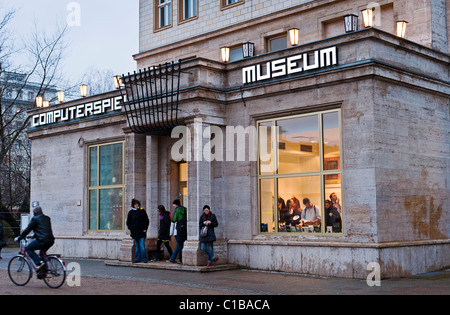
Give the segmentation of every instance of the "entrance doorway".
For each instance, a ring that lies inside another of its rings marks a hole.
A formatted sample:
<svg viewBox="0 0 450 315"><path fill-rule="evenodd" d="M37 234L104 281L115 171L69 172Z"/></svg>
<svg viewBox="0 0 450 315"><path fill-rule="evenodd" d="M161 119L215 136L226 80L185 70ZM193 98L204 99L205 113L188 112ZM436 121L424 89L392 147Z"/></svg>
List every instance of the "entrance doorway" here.
<svg viewBox="0 0 450 315"><path fill-rule="evenodd" d="M179 199L184 207L187 207L188 202L187 197L188 199L187 188L187 162L179 162L178 165L178 195Z"/></svg>

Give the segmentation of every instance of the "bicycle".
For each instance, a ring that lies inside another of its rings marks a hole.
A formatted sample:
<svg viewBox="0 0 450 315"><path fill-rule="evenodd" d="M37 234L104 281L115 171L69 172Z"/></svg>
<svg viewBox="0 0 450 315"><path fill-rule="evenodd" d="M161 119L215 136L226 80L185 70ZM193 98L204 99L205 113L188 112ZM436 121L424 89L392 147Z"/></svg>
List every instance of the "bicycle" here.
<svg viewBox="0 0 450 315"><path fill-rule="evenodd" d="M29 242L25 239L20 242L20 250L19 254L13 257L8 264L8 274L11 281L18 286L24 286L32 279L33 269L36 273L38 279L42 279L49 288L56 289L60 287L64 284L66 277L66 269L64 261L60 259L60 255L47 255L46 252L41 251L40 254L42 261L44 261L45 267L44 265L38 273L37 271L37 267L29 256L25 249L26 245ZM27 236L26 239L29 239L33 237Z"/></svg>

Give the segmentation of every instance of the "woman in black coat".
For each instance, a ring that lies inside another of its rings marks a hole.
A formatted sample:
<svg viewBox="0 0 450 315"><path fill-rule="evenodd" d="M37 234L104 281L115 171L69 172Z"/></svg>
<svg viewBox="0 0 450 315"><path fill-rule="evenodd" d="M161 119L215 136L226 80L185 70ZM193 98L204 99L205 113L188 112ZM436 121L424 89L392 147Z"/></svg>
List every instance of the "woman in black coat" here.
<svg viewBox="0 0 450 315"><path fill-rule="evenodd" d="M218 222L216 216L211 211L209 206L205 205L203 208L203 213L200 218L199 222L200 232L200 238L201 248L208 256L208 262L207 266L216 265L218 257L214 255L213 248L213 243L216 239L214 228L218 226ZM206 233L202 234L203 230L206 227L207 230Z"/></svg>
<svg viewBox="0 0 450 315"><path fill-rule="evenodd" d="M163 249L161 249L161 245L164 244L167 249L170 256L172 256L172 250L170 246L170 227L171 225L170 214L165 208L162 204L158 206L158 211L160 219L159 229L158 233L157 250L161 250L163 253Z"/></svg>

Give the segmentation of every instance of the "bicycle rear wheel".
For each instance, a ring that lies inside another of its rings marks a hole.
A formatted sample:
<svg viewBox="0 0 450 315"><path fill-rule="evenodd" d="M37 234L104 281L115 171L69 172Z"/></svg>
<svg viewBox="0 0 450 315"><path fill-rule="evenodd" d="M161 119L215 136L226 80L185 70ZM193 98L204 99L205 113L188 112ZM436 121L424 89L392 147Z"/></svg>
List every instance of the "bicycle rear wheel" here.
<svg viewBox="0 0 450 315"><path fill-rule="evenodd" d="M29 282L32 277L32 269L30 265L26 259L22 256L14 256L10 261L8 265L8 274L10 279L15 285L20 286L25 286Z"/></svg>
<svg viewBox="0 0 450 315"><path fill-rule="evenodd" d="M51 288L56 289L60 287L64 284L66 276L65 266L63 264L60 260L55 257L48 257L47 270L43 279L43 280L47 286Z"/></svg>

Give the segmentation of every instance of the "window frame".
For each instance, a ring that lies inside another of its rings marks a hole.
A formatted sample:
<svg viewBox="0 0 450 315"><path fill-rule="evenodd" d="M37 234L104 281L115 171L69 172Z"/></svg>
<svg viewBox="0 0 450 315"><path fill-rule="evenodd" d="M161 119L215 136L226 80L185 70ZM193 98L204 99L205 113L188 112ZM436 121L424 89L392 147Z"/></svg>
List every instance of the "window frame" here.
<svg viewBox="0 0 450 315"><path fill-rule="evenodd" d="M220 10L224 10L229 9L236 6L241 5L245 3L245 0L237 0L236 2L229 4L227 4L228 0L220 0Z"/></svg>
<svg viewBox="0 0 450 315"><path fill-rule="evenodd" d="M166 1L162 4L160 4L160 0L154 0L154 28L154 32L156 32L164 30L172 27L173 25L173 0L163 0ZM169 8L168 13L170 17L170 24L169 24L162 26L160 24L160 8L165 7L170 5L170 10Z"/></svg>
<svg viewBox="0 0 450 315"><path fill-rule="evenodd" d="M282 235L286 236L293 235L326 236L331 236L336 237L344 235L344 215L345 209L342 192L343 165L342 126L342 115L340 107L334 109L311 112L303 114L291 115L265 119L256 120L258 153L257 170L257 225L257 234L270 236L273 235ZM278 173L279 151L279 137L278 132L275 136L271 131L271 156L273 168L271 174L262 174L260 160L260 132L259 127L261 123L271 123L271 127L275 127L277 121L283 120L311 116L318 115L319 127L319 154L320 166L319 171L290 173ZM278 180L284 178L312 177L313 176L319 176L320 182L320 189L321 201L320 206L321 224L321 228L320 232L309 233L307 232L292 232L280 231L279 226L278 217ZM341 232L327 233L325 213L325 200L330 198L325 193L326 186L325 177L332 175L339 175L340 180L341 194L340 202L341 208ZM325 170L324 141L323 118L325 114L338 112L339 146L339 162L338 160L339 169L329 170ZM261 210L261 180L268 180L272 180L273 186L273 196L277 196L277 198L273 198L272 212L275 229L272 233L269 226L268 232L262 232L261 227L262 221Z"/></svg>
<svg viewBox="0 0 450 315"><path fill-rule="evenodd" d="M188 0L196 3L195 15L192 16L187 18L184 17L185 9L184 3L185 5L185 0L178 0L178 23L179 25L185 23L198 19L199 11L199 5L198 0Z"/></svg>
<svg viewBox="0 0 450 315"><path fill-rule="evenodd" d="M87 221L87 232L101 232L105 233L114 232L125 232L125 141L115 141L113 142L104 143L98 144L92 144L87 147L87 158L88 162L87 175ZM122 228L119 230L105 230L99 229L100 219L99 221L100 211L99 212L100 204L100 190L104 190L107 189L122 189L122 220L121 224ZM117 144L122 144L122 183L115 185L100 185L100 148L105 146L114 145ZM96 212L97 216L96 223L97 224L96 229L91 229L90 222L91 205L90 202L90 191L96 191ZM96 169L96 181L97 181L95 186L91 186L91 157L90 153L92 148L97 148Z"/></svg>
<svg viewBox="0 0 450 315"><path fill-rule="evenodd" d="M280 51L285 49L290 48L288 43L289 39L287 34L285 33L280 33L282 34L273 35L275 36L266 37L266 43L267 51L268 53ZM280 39L281 38L286 38L286 48L282 48L277 50L272 50L272 40Z"/></svg>

